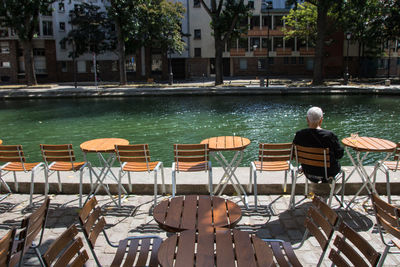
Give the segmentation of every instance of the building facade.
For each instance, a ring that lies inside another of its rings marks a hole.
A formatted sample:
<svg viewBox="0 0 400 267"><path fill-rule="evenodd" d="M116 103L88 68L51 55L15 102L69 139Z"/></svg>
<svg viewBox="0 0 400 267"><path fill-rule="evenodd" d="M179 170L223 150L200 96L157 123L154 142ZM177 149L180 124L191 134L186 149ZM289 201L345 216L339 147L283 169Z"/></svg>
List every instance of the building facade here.
<svg viewBox="0 0 400 267"><path fill-rule="evenodd" d="M312 76L315 50L309 42L295 39L285 40L282 29L285 25L284 17L290 9L285 0L274 0L269 7L266 0L245 0L253 14L241 24L247 28L247 33L225 45L223 56L224 76L277 76L281 77ZM183 39L186 43L186 50L181 54L168 55L156 49L141 48L133 55L127 55L127 73L129 81L145 79L145 55L152 55L151 66L152 76L161 79L168 79L170 60L174 77L180 79L194 77L209 77L215 75L215 50L209 16L198 0L174 0L181 2L186 9L185 17L182 22L182 32L189 35ZM100 6L102 12L106 10L107 0L59 0L52 4L53 10L52 14L41 15L39 28L33 42L34 63L38 82L71 82L74 78L73 60L69 55L73 48L69 45L60 42L72 28L69 16L70 12L75 6L85 2ZM358 59L358 45L345 40L343 32L330 35L325 42L326 54L324 61L324 73L326 77L342 77L347 64L351 73L359 73L367 65L373 69L366 72L381 76L387 75L390 64L390 76L400 76L400 42L391 43L381 48L384 52L382 57L370 64L359 64ZM0 28L0 78L2 82L17 83L24 83L24 61L20 42L11 29ZM96 56L96 65L99 78L105 81L119 81L117 54L109 52ZM75 68L77 81L94 81L94 55L86 54L77 58Z"/></svg>

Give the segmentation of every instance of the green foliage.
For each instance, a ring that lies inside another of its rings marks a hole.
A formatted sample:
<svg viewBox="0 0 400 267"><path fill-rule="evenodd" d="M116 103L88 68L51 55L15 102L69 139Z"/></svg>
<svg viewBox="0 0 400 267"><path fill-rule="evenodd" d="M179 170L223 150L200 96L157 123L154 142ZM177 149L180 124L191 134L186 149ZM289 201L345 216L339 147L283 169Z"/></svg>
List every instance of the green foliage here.
<svg viewBox="0 0 400 267"><path fill-rule="evenodd" d="M285 26L283 29L284 34L286 39L291 39L296 37L300 40L309 42L313 46L315 45L317 36L317 7L311 3L305 2L305 3L297 5L297 9L291 9L288 15L284 16L283 18L285 21Z"/></svg>
<svg viewBox="0 0 400 267"><path fill-rule="evenodd" d="M31 41L35 34L35 29L38 29L39 25L39 13L47 13L51 12L51 4L56 0L0 0L0 25L3 27L8 27L14 30L18 36L20 40L25 41Z"/></svg>
<svg viewBox="0 0 400 267"><path fill-rule="evenodd" d="M383 22L384 28L384 37L388 40L394 40L400 38L400 0L384 0L386 1L381 1L382 7Z"/></svg>
<svg viewBox="0 0 400 267"><path fill-rule="evenodd" d="M65 38L59 42L66 42L71 45L75 45L75 56L72 51L69 55L71 57L78 56L88 52L99 54L103 53L111 48L110 40L115 38L112 30L112 26L106 16L105 12L100 11L100 7L92 4L82 3L81 5L77 5L74 9L70 11L70 21L72 29Z"/></svg>

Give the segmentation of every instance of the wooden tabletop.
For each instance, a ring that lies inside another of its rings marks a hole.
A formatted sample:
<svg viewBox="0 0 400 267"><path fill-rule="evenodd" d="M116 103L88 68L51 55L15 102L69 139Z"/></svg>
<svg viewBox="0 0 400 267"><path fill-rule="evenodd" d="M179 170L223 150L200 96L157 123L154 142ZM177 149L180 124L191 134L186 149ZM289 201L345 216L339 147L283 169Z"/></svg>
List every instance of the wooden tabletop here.
<svg viewBox="0 0 400 267"><path fill-rule="evenodd" d="M193 266L200 267L207 267L211 266L224 267L230 267L235 266L240 267L273 266L273 253L269 246L263 241L257 237L246 232L234 229L219 228L219 229L210 228L202 230L188 230L175 234L164 240L159 249L158 254L158 259L161 266L189 267Z"/></svg>
<svg viewBox="0 0 400 267"><path fill-rule="evenodd" d="M213 227L227 227L232 228L238 223L241 218L241 210L239 206L231 201L224 199L220 197L203 195L189 195L176 197L162 201L154 209L153 214L154 218L162 229L171 232L177 232L189 229L195 229Z"/></svg>
<svg viewBox="0 0 400 267"><path fill-rule="evenodd" d="M350 137L349 137L342 139L343 146L344 145L350 147L358 151L365 152L393 152L396 147L395 143L388 140L378 138L370 137L358 137L354 138Z"/></svg>
<svg viewBox="0 0 400 267"><path fill-rule="evenodd" d="M125 139L117 138L101 138L99 139L95 139L87 141L81 144L80 147L83 152L91 153L107 153L114 152L115 150L115 145L128 145L129 141Z"/></svg>
<svg viewBox="0 0 400 267"><path fill-rule="evenodd" d="M3 142L0 138L0 146Z"/></svg>
<svg viewBox="0 0 400 267"><path fill-rule="evenodd" d="M210 150L220 151L227 150L242 150L244 149L251 143L249 139L247 138L242 137L238 136L219 136L217 137L212 137L201 141L201 144L208 144Z"/></svg>

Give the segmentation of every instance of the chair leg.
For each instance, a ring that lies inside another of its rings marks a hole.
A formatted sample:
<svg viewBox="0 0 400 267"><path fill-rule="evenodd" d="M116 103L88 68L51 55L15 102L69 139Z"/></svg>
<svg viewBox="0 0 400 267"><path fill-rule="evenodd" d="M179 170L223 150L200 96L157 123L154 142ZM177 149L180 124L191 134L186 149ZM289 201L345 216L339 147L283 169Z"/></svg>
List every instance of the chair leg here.
<svg viewBox="0 0 400 267"><path fill-rule="evenodd" d="M382 267L388 253L391 247L390 246L386 246L383 253L382 254L377 265L378 267Z"/></svg>
<svg viewBox="0 0 400 267"><path fill-rule="evenodd" d="M12 192L9 186L5 180L3 180L1 170L0 171L0 179L1 181L9 192L9 193L13 193Z"/></svg>
<svg viewBox="0 0 400 267"><path fill-rule="evenodd" d="M386 187L387 193L388 203L391 204L391 193L390 184L389 171L387 170L385 171L386 175Z"/></svg>
<svg viewBox="0 0 400 267"><path fill-rule="evenodd" d="M165 196L166 192L166 189L164 175L164 170L163 163L161 163L160 168L161 168L161 172L162 186L162 192Z"/></svg>
<svg viewBox="0 0 400 267"><path fill-rule="evenodd" d="M45 194L45 199L48 195L49 189L49 185L48 181L49 177L48 170L47 172L46 168L44 168L45 180L45 186L44 190Z"/></svg>
<svg viewBox="0 0 400 267"><path fill-rule="evenodd" d="M130 173L128 170L128 176L129 190L131 194L132 192L132 186Z"/></svg>
<svg viewBox="0 0 400 267"><path fill-rule="evenodd" d="M93 191L94 186L92 176L91 166L89 166L89 173L90 181L91 191ZM90 164L89 162L88 164Z"/></svg>
<svg viewBox="0 0 400 267"><path fill-rule="evenodd" d="M332 200L335 187L336 183L337 182L333 179L332 183L331 184L331 188L329 197L328 202L328 206L331 207L331 204Z"/></svg>
<svg viewBox="0 0 400 267"><path fill-rule="evenodd" d="M59 188L59 192L61 193L62 191L62 187L60 173L61 172L57 171L58 184Z"/></svg>
<svg viewBox="0 0 400 267"><path fill-rule="evenodd" d="M121 208L121 189L122 183L121 185L122 174L121 176L122 171L120 171L118 177L118 207ZM129 172L128 173L129 175Z"/></svg>
<svg viewBox="0 0 400 267"><path fill-rule="evenodd" d="M18 192L19 192L19 188L16 175L16 174L15 170L13 173L14 181L15 191Z"/></svg>
<svg viewBox="0 0 400 267"><path fill-rule="evenodd" d="M157 176L157 170L154 170L154 207L156 206L157 202L158 189Z"/></svg>
<svg viewBox="0 0 400 267"><path fill-rule="evenodd" d="M256 175L257 170L254 170L253 174L254 174L254 200L255 210L259 209L258 208L258 204L257 193L258 193L257 186L257 173Z"/></svg>
<svg viewBox="0 0 400 267"><path fill-rule="evenodd" d="M250 168L249 179L249 183L247 187L248 193L251 193L252 191L252 182L253 178L252 176L253 172L253 168L251 163Z"/></svg>
<svg viewBox="0 0 400 267"><path fill-rule="evenodd" d="M31 174L31 178L30 193L30 199L29 206L32 206L33 200L34 184L34 172L32 169Z"/></svg>
<svg viewBox="0 0 400 267"><path fill-rule="evenodd" d="M213 186L212 173L212 169L210 165L209 167L209 193L212 197L213 193Z"/></svg>
<svg viewBox="0 0 400 267"><path fill-rule="evenodd" d="M294 209L295 207L295 189L297 181L297 177L298 173L296 172L293 178L292 183L291 194L289 206L289 209Z"/></svg>
<svg viewBox="0 0 400 267"><path fill-rule="evenodd" d="M172 197L175 197L176 185L176 176L175 163L173 163L172 168Z"/></svg>

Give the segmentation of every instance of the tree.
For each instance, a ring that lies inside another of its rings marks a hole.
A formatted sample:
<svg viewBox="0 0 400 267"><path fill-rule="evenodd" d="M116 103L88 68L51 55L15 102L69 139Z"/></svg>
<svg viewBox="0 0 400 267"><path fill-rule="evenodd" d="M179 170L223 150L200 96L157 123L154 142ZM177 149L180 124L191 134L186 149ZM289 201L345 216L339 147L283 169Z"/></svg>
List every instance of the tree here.
<svg viewBox="0 0 400 267"><path fill-rule="evenodd" d="M39 28L39 13L43 14L51 12L51 4L56 0L25 0L21 1L11 0L0 0L0 26L11 28L17 35L22 45L24 53L25 74L27 83L27 85L36 85L37 83L34 66L32 40L37 32L35 30Z"/></svg>
<svg viewBox="0 0 400 267"><path fill-rule="evenodd" d="M215 54L215 70L216 72L215 85L223 84L223 66L222 59L223 61L222 53L223 55L224 46L227 41L231 39L232 35L237 35L240 30L240 22L243 18L248 16L249 12L248 7L244 5L244 0L235 1L237 0L210 0L210 5L208 6L203 0L199 0L211 19L211 27L213 31Z"/></svg>

